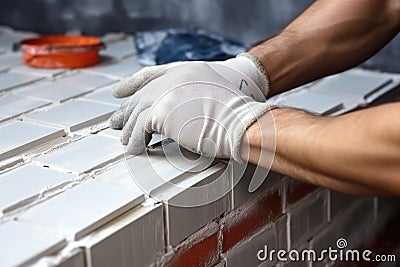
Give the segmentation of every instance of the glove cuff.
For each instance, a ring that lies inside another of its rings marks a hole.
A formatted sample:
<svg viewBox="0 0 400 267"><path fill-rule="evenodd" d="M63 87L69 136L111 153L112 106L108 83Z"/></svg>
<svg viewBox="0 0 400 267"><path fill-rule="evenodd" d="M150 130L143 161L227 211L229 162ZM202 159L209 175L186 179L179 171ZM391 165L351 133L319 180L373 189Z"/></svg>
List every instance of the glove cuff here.
<svg viewBox="0 0 400 267"><path fill-rule="evenodd" d="M267 97L269 93L269 77L267 73L260 60L255 56L246 52L238 55L237 54L237 58L240 57L244 57L250 60L254 64L261 76L265 85L265 92L263 92L265 97Z"/></svg>

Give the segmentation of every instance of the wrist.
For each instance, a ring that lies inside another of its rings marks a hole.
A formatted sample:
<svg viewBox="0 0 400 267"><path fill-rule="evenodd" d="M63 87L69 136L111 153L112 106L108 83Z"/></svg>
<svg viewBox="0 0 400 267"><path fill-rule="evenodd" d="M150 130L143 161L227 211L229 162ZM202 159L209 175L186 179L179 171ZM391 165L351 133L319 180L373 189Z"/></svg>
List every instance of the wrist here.
<svg viewBox="0 0 400 267"><path fill-rule="evenodd" d="M242 66L247 65L246 69L248 73L247 73L260 88L259 88L267 99L269 92L269 78L267 73L263 65L259 59L255 56L251 54L247 53L241 53L235 58L236 62L241 62ZM251 72L250 76L249 72Z"/></svg>

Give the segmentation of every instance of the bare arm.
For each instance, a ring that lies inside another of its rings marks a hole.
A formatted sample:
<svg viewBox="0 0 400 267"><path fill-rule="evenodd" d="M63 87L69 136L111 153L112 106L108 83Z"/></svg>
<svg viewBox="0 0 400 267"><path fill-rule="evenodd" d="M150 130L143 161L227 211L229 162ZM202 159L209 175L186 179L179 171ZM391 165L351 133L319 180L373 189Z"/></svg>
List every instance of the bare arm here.
<svg viewBox="0 0 400 267"><path fill-rule="evenodd" d="M272 111L275 125L276 133L276 152L272 167L274 171L314 184L346 193L368 195L375 194L400 195L400 119L400 103L393 103L363 110L338 117L321 117L312 115L303 111L287 109L277 109ZM263 165L263 158L261 152L268 153L271 136L267 130L274 126L268 118L270 116L264 116L259 120L259 124L255 123L248 129L242 143L242 158L256 164ZM249 144L250 150L246 149Z"/></svg>
<svg viewBox="0 0 400 267"><path fill-rule="evenodd" d="M253 48L250 53L258 57L269 75L271 87L269 94L273 95L293 88L324 76L345 70L359 64L373 55L396 35L400 29L400 0L318 0L300 16L287 27L277 36Z"/></svg>

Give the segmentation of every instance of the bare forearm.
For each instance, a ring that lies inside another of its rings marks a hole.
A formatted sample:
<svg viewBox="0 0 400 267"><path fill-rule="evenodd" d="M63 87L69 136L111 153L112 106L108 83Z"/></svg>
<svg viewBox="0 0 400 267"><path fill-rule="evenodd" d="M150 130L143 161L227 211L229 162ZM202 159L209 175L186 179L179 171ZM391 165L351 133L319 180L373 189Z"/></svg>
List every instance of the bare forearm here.
<svg viewBox="0 0 400 267"><path fill-rule="evenodd" d="M269 93L273 95L282 92L324 76L344 70L359 64L373 55L396 35L400 29L400 0L344 0L338 1L320 0L316 2L277 36L253 48L250 52L260 59L269 75L271 88Z"/></svg>
<svg viewBox="0 0 400 267"><path fill-rule="evenodd" d="M379 194L400 195L400 122L396 119L400 113L400 104L396 103L369 109L334 118L318 117L298 110L282 109L273 110L276 133L276 153L272 166L273 170L310 183L347 193L364 195ZM242 157L250 156L249 162L263 164L263 160L260 156L262 151L269 150L268 143L272 135L267 131L273 127L266 116L260 119L259 124L253 124L247 131L248 143L244 138ZM249 143L250 151L244 149Z"/></svg>

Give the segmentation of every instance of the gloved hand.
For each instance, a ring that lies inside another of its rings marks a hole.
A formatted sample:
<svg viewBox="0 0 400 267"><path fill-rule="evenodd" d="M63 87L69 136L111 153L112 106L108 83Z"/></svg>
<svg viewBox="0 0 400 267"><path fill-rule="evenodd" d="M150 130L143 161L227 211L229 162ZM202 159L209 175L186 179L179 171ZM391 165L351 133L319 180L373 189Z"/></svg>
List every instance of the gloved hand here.
<svg viewBox="0 0 400 267"><path fill-rule="evenodd" d="M234 88L240 90L247 95L258 101L264 102L269 92L269 85L267 75L260 62L253 56L244 52L235 58L224 61L216 62L179 62L163 65L150 67L146 67L129 78L122 81L113 89L113 95L118 98L128 97L132 95L147 84L156 79L163 79L164 74L169 68L184 64L189 70L195 68L197 64L207 64L213 70L232 84ZM115 112L111 118L110 123L112 129L122 129L127 122L131 113L136 105L135 101L128 101L122 105L120 109ZM126 144L128 141L122 138L122 143Z"/></svg>
<svg viewBox="0 0 400 267"><path fill-rule="evenodd" d="M162 66L157 73L146 71L147 75L141 75L142 79L129 79L121 83L114 92L119 96L132 95L131 104L132 110L122 132L123 143L128 145L128 151L133 154L140 154L144 152L151 138L152 132L161 133L166 136L173 139L188 150L210 157L228 158L232 156L234 160L241 162L240 153L240 146L242 138L248 126L269 110L268 104L264 102L259 102L237 89L238 77L244 75L230 67L225 73L229 72L233 75L231 79L221 74L224 68L204 62L180 63L166 68ZM249 91L257 91L257 85L250 80L246 80Z"/></svg>

